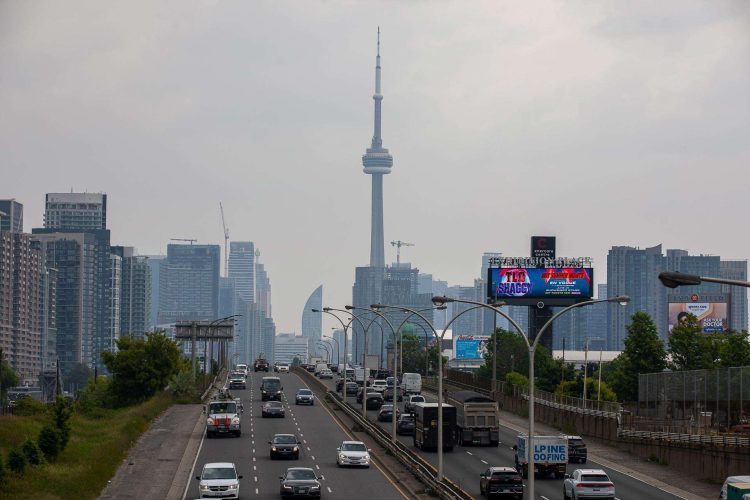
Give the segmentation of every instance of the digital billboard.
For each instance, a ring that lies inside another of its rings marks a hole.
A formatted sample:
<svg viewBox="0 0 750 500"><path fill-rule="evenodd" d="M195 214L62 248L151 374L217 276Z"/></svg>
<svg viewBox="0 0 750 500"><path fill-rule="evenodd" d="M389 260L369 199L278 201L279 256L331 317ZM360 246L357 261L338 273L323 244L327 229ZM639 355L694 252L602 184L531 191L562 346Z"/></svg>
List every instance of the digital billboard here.
<svg viewBox="0 0 750 500"><path fill-rule="evenodd" d="M532 299L536 300L551 299L561 299L574 301L591 299L593 292L593 268L574 268L570 267L554 268L505 267L503 268L490 268L488 279L488 295L490 299L501 300L509 303L516 302L520 299Z"/></svg>
<svg viewBox="0 0 750 500"><path fill-rule="evenodd" d="M729 328L728 320L729 316L728 306L728 302L713 302L691 301L689 302L670 302L668 305L668 327L670 332L688 314L692 314L697 317L703 333L718 333L726 332Z"/></svg>
<svg viewBox="0 0 750 500"><path fill-rule="evenodd" d="M454 355L455 359L464 359L479 360L484 359L484 355L487 350L487 342L490 336L482 335L459 335L453 338L454 348Z"/></svg>

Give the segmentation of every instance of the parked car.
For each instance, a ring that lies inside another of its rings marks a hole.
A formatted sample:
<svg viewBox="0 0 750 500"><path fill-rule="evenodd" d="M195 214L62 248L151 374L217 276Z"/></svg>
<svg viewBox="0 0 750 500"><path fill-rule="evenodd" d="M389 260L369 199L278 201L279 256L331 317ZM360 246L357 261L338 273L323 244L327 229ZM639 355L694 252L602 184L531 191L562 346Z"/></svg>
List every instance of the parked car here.
<svg viewBox="0 0 750 500"><path fill-rule="evenodd" d="M413 416L408 414L404 414L399 417L397 424L397 434L402 435L413 435L415 427L415 420Z"/></svg>
<svg viewBox="0 0 750 500"><path fill-rule="evenodd" d="M303 404L314 405L314 396L313 392L309 389L299 389L296 394L295 399L295 404L299 405Z"/></svg>
<svg viewBox="0 0 750 500"><path fill-rule="evenodd" d="M287 469L284 475L280 476L280 494L282 498L294 496L303 496L320 498L321 494L321 488L320 479L316 474L314 470L310 468L295 467Z"/></svg>
<svg viewBox="0 0 750 500"><path fill-rule="evenodd" d="M490 497L494 495L522 500L524 493L524 487L523 480L519 472L515 469L511 467L488 467L480 476L480 493L484 496Z"/></svg>
<svg viewBox="0 0 750 500"><path fill-rule="evenodd" d="M199 492L200 498L210 498L215 497L239 499L239 481L243 476L237 474L234 463L222 462L218 463L209 463L205 464L200 475L195 477L199 481Z"/></svg>
<svg viewBox="0 0 750 500"><path fill-rule="evenodd" d="M563 484L563 497L565 500L592 497L611 499L615 499L615 486L606 473L606 472L600 469L575 469L572 474L566 474Z"/></svg>
<svg viewBox="0 0 750 500"><path fill-rule="evenodd" d="M271 460L278 458L284 458L299 459L300 442L296 435L292 434L275 434L269 443L270 447L270 456Z"/></svg>
<svg viewBox="0 0 750 500"><path fill-rule="evenodd" d="M414 411L414 403L422 403L426 402L425 398L420 395L410 395L406 403L404 408L406 412L410 412L410 413Z"/></svg>
<svg viewBox="0 0 750 500"><path fill-rule="evenodd" d="M392 419L394 408L393 404L383 404L380 408L378 414L378 421L391 421ZM396 409L395 408L397 420L400 415L400 410Z"/></svg>
<svg viewBox="0 0 750 500"><path fill-rule="evenodd" d="M268 401L263 404L262 409L262 418L270 417L274 417L285 418L285 410L283 404L279 401Z"/></svg>
<svg viewBox="0 0 750 500"><path fill-rule="evenodd" d="M337 455L336 462L339 467L346 466L359 466L370 467L370 459L369 450L362 441L344 441L338 449L337 447Z"/></svg>

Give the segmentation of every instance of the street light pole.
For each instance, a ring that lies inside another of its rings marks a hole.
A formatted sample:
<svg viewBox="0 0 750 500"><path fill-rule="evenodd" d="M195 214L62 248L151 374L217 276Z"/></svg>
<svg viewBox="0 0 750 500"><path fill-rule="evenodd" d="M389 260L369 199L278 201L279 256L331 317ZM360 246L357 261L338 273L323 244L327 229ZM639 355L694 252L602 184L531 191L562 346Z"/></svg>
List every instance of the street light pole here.
<svg viewBox="0 0 750 500"><path fill-rule="evenodd" d="M342 398L345 405L346 403L347 395L346 391L347 355L347 333L353 319L346 323L337 315L332 312L329 308L324 308L323 310L311 309L312 312L329 314L335 318L341 323L344 333L344 381L342 385Z"/></svg>
<svg viewBox="0 0 750 500"><path fill-rule="evenodd" d="M662 272L657 276L663 285L669 288L676 288L679 286L690 286L699 285L703 282L717 283L735 286L750 287L750 282L720 278L706 277L677 272Z"/></svg>
<svg viewBox="0 0 750 500"><path fill-rule="evenodd" d="M605 299L591 300L574 304L563 309L554 315L542 326L533 342L530 342L527 335L511 317L499 309L488 304L471 300L457 299L441 296L433 296L433 303L442 305L451 302L463 303L490 309L507 319L519 333L527 345L529 354L529 421L527 441L527 465L529 493L529 498L535 498L534 493L535 486L534 481L534 410L535 404L534 371L535 351L541 337L548 327L561 315L573 309L602 302L615 302L626 306L630 299L626 296L621 296Z"/></svg>

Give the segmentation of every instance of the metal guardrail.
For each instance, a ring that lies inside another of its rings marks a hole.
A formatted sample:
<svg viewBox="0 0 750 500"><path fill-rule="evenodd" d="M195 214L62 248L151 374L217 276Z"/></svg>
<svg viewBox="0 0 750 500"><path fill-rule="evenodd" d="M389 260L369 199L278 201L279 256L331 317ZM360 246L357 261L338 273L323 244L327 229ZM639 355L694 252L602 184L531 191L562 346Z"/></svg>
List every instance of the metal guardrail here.
<svg viewBox="0 0 750 500"><path fill-rule="evenodd" d="M339 394L331 390L322 382L303 369L298 372L303 373L306 378L312 381L330 397L333 402L353 420L363 428L376 442L387 450L418 478L425 485L442 499L470 500L474 498L462 489L458 485L445 476L442 482L436 480L437 472L435 467L398 440L392 441L391 436L379 426L363 418L360 410L348 403L344 402Z"/></svg>
<svg viewBox="0 0 750 500"><path fill-rule="evenodd" d="M617 434L619 437L665 441L704 444L709 444L740 447L746 447L750 446L750 438L730 435L683 434L677 433L642 431L623 429L618 429Z"/></svg>

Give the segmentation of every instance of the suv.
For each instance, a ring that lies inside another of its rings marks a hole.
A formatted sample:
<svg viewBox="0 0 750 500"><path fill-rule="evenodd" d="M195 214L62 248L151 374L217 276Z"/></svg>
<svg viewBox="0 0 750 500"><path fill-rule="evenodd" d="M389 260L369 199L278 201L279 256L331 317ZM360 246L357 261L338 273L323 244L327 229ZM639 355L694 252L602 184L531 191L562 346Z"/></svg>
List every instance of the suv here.
<svg viewBox="0 0 750 500"><path fill-rule="evenodd" d="M205 464L200 476L196 476L196 479L200 481L199 486L199 494L200 498L212 498L217 497L239 499L239 481L243 476L237 474L234 463L225 462L227 463L209 463Z"/></svg>
<svg viewBox="0 0 750 500"><path fill-rule="evenodd" d="M568 459L569 463L587 463L587 448L585 443L580 436L565 435L563 437L567 439L568 445Z"/></svg>
<svg viewBox="0 0 750 500"><path fill-rule="evenodd" d="M381 393L383 393L387 387L387 383L385 379L377 379L372 382L372 383L370 388L374 391Z"/></svg>
<svg viewBox="0 0 750 500"><path fill-rule="evenodd" d="M404 408L406 412L414 412L416 403L422 403L426 402L425 398L420 395L410 395L406 403Z"/></svg>
<svg viewBox="0 0 750 500"><path fill-rule="evenodd" d="M267 360L263 358L257 358L254 364L254 370L255 372L262 371L268 372L269 370L269 364Z"/></svg>
<svg viewBox="0 0 750 500"><path fill-rule="evenodd" d="M288 373L289 371L289 364L287 363L280 363L279 362L277 371L280 373Z"/></svg>
<svg viewBox="0 0 750 500"><path fill-rule="evenodd" d="M274 400L281 401L281 397L283 389L280 379L277 377L263 377L261 387L261 401Z"/></svg>
<svg viewBox="0 0 750 500"><path fill-rule="evenodd" d="M238 403L233 400L214 400L208 403L206 410L207 416L206 438L210 438L219 433L233 434L238 437L241 435L240 409Z"/></svg>
<svg viewBox="0 0 750 500"><path fill-rule="evenodd" d="M480 492L482 496L487 496L488 498L494 494L503 497L508 497L522 500L524 493L524 486L522 478L518 471L514 468L510 467L488 467L480 476Z"/></svg>
<svg viewBox="0 0 750 500"><path fill-rule="evenodd" d="M246 389L246 381L244 375L240 372L232 373L229 378L229 389Z"/></svg>
<svg viewBox="0 0 750 500"><path fill-rule="evenodd" d="M615 499L615 489L614 485L604 470L598 469L577 469L571 474L566 474L563 486L563 498L567 500L572 498L575 499L583 497L593 497Z"/></svg>

